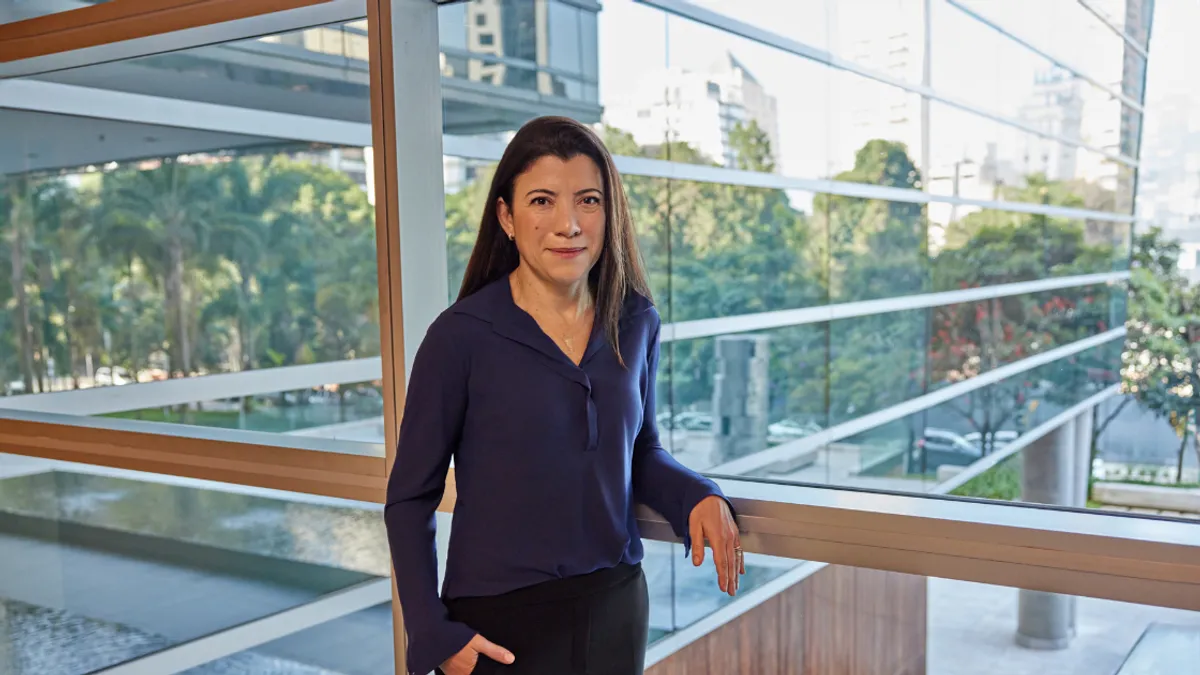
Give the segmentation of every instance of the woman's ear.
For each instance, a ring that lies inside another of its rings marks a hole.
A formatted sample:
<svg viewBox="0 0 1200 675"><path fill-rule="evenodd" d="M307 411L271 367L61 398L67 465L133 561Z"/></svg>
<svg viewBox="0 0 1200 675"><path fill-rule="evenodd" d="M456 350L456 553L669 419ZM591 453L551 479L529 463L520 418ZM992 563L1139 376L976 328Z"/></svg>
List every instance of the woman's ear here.
<svg viewBox="0 0 1200 675"><path fill-rule="evenodd" d="M515 227L511 210L503 198L498 198L496 205L498 219L503 230L510 240L515 240Z"/></svg>

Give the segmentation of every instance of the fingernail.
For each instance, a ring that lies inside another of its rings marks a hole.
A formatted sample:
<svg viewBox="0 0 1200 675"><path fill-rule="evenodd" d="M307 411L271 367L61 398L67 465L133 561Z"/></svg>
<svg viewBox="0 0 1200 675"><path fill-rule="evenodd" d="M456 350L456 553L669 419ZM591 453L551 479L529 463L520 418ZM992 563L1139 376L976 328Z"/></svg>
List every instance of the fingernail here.
<svg viewBox="0 0 1200 675"><path fill-rule="evenodd" d="M504 655L504 659L506 664L512 664L515 659L514 654L506 652Z"/></svg>

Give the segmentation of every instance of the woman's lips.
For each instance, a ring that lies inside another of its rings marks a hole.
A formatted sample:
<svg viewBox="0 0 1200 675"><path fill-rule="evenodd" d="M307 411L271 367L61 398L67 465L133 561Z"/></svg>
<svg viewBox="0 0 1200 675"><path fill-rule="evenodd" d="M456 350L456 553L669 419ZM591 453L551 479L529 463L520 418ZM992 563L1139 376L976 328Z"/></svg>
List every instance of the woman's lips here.
<svg viewBox="0 0 1200 675"><path fill-rule="evenodd" d="M555 255L562 258L568 259L576 257L583 253L587 249L584 247L580 247L576 248L552 248L548 250Z"/></svg>

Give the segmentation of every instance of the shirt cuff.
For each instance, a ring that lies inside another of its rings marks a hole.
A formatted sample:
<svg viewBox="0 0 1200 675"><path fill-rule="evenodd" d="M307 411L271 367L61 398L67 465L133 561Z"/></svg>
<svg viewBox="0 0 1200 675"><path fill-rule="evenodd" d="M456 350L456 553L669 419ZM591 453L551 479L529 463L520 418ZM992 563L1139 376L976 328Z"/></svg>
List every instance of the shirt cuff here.
<svg viewBox="0 0 1200 675"><path fill-rule="evenodd" d="M407 631L410 637L407 657L408 675L427 675L461 650L474 638L476 632L465 624L449 621L443 621L435 629L414 631Z"/></svg>

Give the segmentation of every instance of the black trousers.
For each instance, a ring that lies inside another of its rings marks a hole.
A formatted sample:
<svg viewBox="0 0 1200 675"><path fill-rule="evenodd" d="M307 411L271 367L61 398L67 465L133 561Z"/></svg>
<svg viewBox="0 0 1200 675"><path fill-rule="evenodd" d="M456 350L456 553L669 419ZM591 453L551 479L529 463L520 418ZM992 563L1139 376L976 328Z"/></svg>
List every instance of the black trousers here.
<svg viewBox="0 0 1200 675"><path fill-rule="evenodd" d="M581 576L553 580L497 596L446 600L451 619L465 623L489 640L511 651L515 657L515 664L505 665L481 656L472 675L642 675L648 632L649 601L645 577L640 565L620 565Z"/></svg>

